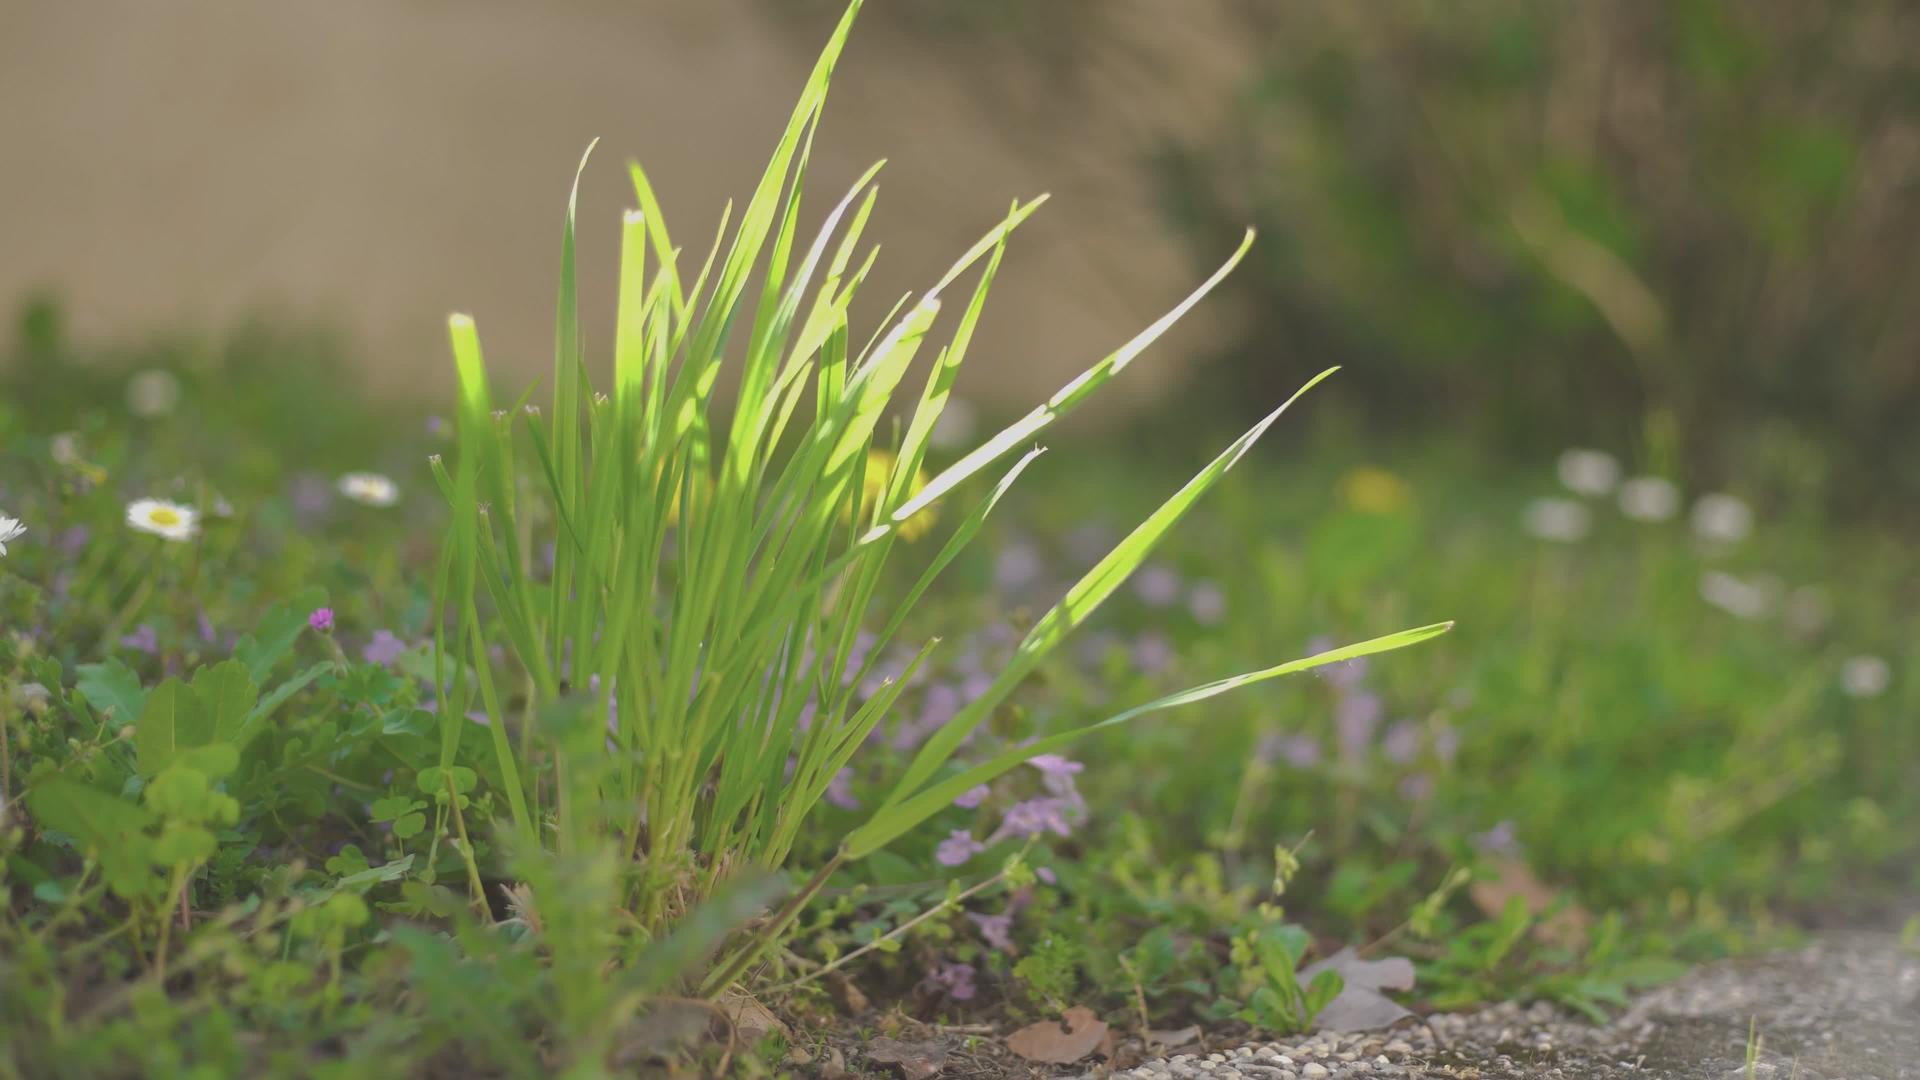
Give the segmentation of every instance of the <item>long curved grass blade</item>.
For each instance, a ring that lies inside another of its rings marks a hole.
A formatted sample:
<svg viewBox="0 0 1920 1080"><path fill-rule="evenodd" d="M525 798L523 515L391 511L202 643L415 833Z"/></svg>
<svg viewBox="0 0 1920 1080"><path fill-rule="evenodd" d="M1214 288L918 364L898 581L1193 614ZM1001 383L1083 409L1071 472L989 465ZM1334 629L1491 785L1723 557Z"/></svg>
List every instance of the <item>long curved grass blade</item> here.
<svg viewBox="0 0 1920 1080"><path fill-rule="evenodd" d="M1039 619L985 693L972 701L924 743L885 803L893 805L926 781L963 741L1062 640L1096 610L1145 559L1170 528L1187 513L1202 495L1223 477L1296 400L1338 369L1328 369L1303 385L1295 394L1223 450L1215 459L1138 526L1071 587L1064 598Z"/></svg>
<svg viewBox="0 0 1920 1080"><path fill-rule="evenodd" d="M1329 664L1407 647L1448 632L1454 623L1443 622L1363 641L1278 665L1217 680L1151 701L1076 729L1044 737L1006 751L996 757L929 786L894 805L883 807L867 823L847 836L843 849L849 859L857 859L873 853L950 805L954 798L1041 754L1052 752L1088 734L1154 713L1202 701L1259 682Z"/></svg>

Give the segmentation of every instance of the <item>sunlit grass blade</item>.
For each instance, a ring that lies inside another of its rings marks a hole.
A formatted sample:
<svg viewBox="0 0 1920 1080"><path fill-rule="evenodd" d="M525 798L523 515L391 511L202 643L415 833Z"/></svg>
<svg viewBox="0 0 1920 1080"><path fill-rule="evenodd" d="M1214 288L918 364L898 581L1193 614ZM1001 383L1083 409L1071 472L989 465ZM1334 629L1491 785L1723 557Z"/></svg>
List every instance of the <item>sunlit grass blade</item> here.
<svg viewBox="0 0 1920 1080"><path fill-rule="evenodd" d="M888 798L888 806L899 801L925 781L1042 660L1081 623L1144 561L1157 543L1209 488L1223 477L1296 400L1338 369L1328 369L1301 387L1296 393L1222 451L1213 461L1156 510L1070 588L1065 597L1038 620L986 692L969 703L925 742Z"/></svg>
<svg viewBox="0 0 1920 1080"><path fill-rule="evenodd" d="M1454 624L1447 622L1411 629L1327 651L1267 668L1228 677L1154 700L1076 729L1039 738L958 773L875 813L870 821L848 835L843 850L848 859L865 858L951 805L954 799L976 786L984 784L1038 755L1053 752L1091 733L1151 714L1191 704L1277 677L1413 645L1447 632Z"/></svg>

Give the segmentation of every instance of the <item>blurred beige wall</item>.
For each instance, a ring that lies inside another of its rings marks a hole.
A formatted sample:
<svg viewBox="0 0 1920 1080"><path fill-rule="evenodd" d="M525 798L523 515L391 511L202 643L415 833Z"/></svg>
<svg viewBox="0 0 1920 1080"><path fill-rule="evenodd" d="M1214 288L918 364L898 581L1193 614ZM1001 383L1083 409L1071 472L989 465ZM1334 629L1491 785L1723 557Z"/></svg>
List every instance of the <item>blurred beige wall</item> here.
<svg viewBox="0 0 1920 1080"><path fill-rule="evenodd" d="M54 289L83 340L121 340L160 330L216 328L260 308L344 327L372 384L395 393L436 393L451 383L442 330L447 311L473 312L492 361L527 377L549 364L559 227L571 170L590 137L602 138L581 194L583 301L590 347L605 346L610 328L617 213L632 202L622 163L639 156L657 181L677 242L698 258L726 197L747 197L834 12L821 4L778 9L776 0L524 3L489 0L5 0L0 22L0 305L41 287ZM1140 157L1171 128L1213 123L1245 68L1223 13L1206 3L1111 0L1061 62L993 35L932 36L872 11L856 29L829 101L803 226L810 230L862 167L887 156L872 238L884 245L869 320L903 291L923 289L1018 196L1051 190L1055 200L1016 237L962 392L985 401L1024 406L1154 319L1204 273L1192 249L1158 219ZM1114 389L1113 399L1141 402L1198 356L1231 312L1215 303Z"/></svg>

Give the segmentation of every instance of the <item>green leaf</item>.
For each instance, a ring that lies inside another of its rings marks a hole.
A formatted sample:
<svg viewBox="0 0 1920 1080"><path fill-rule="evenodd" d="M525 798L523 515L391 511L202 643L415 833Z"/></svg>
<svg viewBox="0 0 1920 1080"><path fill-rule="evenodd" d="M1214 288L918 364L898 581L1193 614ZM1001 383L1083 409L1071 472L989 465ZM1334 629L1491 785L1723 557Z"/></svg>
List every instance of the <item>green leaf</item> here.
<svg viewBox="0 0 1920 1080"><path fill-rule="evenodd" d="M289 653L300 634L307 626L307 620L312 611L326 604L327 594L323 589L313 587L303 591L287 602L273 607L263 616L254 633L240 638L233 651L234 658L242 662L255 683L263 682L278 662Z"/></svg>
<svg viewBox="0 0 1920 1080"><path fill-rule="evenodd" d="M212 833L198 826L175 823L168 825L152 848L155 864L166 866L200 863L210 858L217 849L217 842Z"/></svg>
<svg viewBox="0 0 1920 1080"><path fill-rule="evenodd" d="M206 732L201 744L212 742L236 742L258 699L258 689L245 664L237 660L229 660L196 672L191 685L203 715L194 730Z"/></svg>
<svg viewBox="0 0 1920 1080"><path fill-rule="evenodd" d="M174 758L170 767L180 767L194 770L213 780L232 774L237 769L239 761L239 751L232 743L219 742L203 746L181 749Z"/></svg>
<svg viewBox="0 0 1920 1080"><path fill-rule="evenodd" d="M393 821L417 809L423 808L425 804L405 796L395 795L381 798L374 801L369 808L369 819L375 822Z"/></svg>
<svg viewBox="0 0 1920 1080"><path fill-rule="evenodd" d="M146 696L138 676L116 657L101 663L79 665L77 687L98 711L111 714L114 726L123 726L135 722L142 714Z"/></svg>
<svg viewBox="0 0 1920 1080"><path fill-rule="evenodd" d="M391 882L400 879L412 867L415 857L410 854L399 859L377 867L365 868L341 878L337 884L339 888L358 890L379 883Z"/></svg>
<svg viewBox="0 0 1920 1080"><path fill-rule="evenodd" d="M106 881L116 894L129 900L149 895L159 883L150 870L152 843L145 831L152 823L152 816L142 807L68 779L55 779L31 789L26 796L27 806L41 826L69 835L83 851L97 858Z"/></svg>
<svg viewBox="0 0 1920 1080"><path fill-rule="evenodd" d="M183 710L192 710L194 703L191 690L177 678L170 678L148 694L135 731L136 760L141 775L154 776L169 764L178 752L180 715Z"/></svg>
<svg viewBox="0 0 1920 1080"><path fill-rule="evenodd" d="M402 816L393 822L393 835L400 839L408 839L420 833L425 828L425 816L419 812L412 812Z"/></svg>
<svg viewBox="0 0 1920 1080"><path fill-rule="evenodd" d="M256 704L250 712L243 727L250 735L254 724L265 719L297 692L312 683L316 679L332 670L334 664L330 661L321 661L276 687Z"/></svg>

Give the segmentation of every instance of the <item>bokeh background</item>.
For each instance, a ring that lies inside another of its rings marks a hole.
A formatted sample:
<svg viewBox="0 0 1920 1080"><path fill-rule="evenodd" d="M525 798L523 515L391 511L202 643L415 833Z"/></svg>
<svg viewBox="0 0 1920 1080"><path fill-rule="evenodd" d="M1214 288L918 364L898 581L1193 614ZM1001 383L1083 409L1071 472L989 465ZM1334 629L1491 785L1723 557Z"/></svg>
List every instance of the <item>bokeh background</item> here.
<svg viewBox="0 0 1920 1080"><path fill-rule="evenodd" d="M1371 5L1129 0L896 0L874 3L836 82L816 175L827 192L884 154L879 298L922 286L1017 196L1051 190L1056 199L1017 241L965 391L990 409L1024 407L1154 316L1254 223L1263 233L1253 261L1092 415L1109 423L1152 410L1185 430L1196 416L1236 418L1332 362L1349 369L1319 412L1368 433L1446 430L1494 454L1541 455L1587 441L1700 485L1742 480L1754 495L1898 514L1920 487L1920 196L1920 11L1898 1L1674 0L1572 5L1490 2ZM743 196L838 5L820 0L705 0L701 3L413 3L24 3L0 9L0 298L52 297L80 340L219 330L251 317L337 330L338 352L382 392L432 397L450 385L440 326L448 310L474 311L496 356L530 377L547 363L560 210L571 168L590 138L602 139L581 195L589 332L607 341L615 215L630 199L621 162L643 157L687 246L700 246L726 198Z"/></svg>

